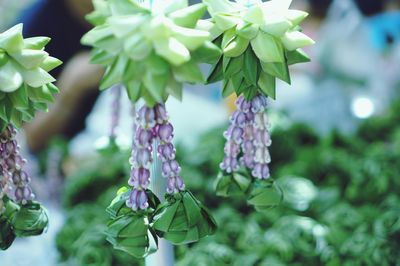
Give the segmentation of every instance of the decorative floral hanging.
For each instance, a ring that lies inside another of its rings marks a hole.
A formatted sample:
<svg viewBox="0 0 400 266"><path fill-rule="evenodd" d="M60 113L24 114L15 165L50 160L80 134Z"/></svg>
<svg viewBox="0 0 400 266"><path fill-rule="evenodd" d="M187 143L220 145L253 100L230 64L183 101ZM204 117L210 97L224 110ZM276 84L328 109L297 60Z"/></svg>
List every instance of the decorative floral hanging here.
<svg viewBox="0 0 400 266"><path fill-rule="evenodd" d="M59 91L57 87L51 83L55 81L47 72L60 65L61 61L48 55L43 49L50 39L45 37L37 37L24 39L22 35L22 23L0 34L0 229L0 249L6 249L10 247L16 237L23 237L40 235L48 225L48 219L47 212L38 202L34 201L35 196L29 184L31 180L30 175L23 169L27 161L20 155L20 148L16 140L17 128L21 126L23 122L32 119L36 110L47 110L47 104L53 101L53 94Z"/></svg>
<svg viewBox="0 0 400 266"><path fill-rule="evenodd" d="M183 83L202 83L206 81L199 67L199 63L214 63L221 55L220 48L211 42L212 38L208 30L199 29L200 18L206 13L206 6L202 4L188 6L187 1L146 1L142 4L130 0L94 1L96 10L87 18L96 26L82 38L82 43L94 46L92 61L103 65L107 68L100 89L106 89L116 84L124 84L130 100L134 103L143 98L145 105L138 111L135 124L131 159L131 175L128 182L130 188L122 189L110 206L111 220L107 233L109 242L113 244L114 248L122 250L136 257L143 257L157 250L157 236L164 238L175 244L191 243L215 232L216 223L206 209L186 188L180 174L181 169L175 157L176 151L173 142L173 127L169 120L164 103L170 95L181 100ZM162 176L167 179L166 200L162 204L149 189L151 174L154 152L162 163ZM128 230L132 235L124 234ZM120 204L125 201L125 206Z"/></svg>
<svg viewBox="0 0 400 266"><path fill-rule="evenodd" d="M302 11L289 9L292 0L273 0L265 2L258 0L238 0L234 2L226 0L204 0L211 16L213 32L221 32L214 38L213 42L221 47L223 54L215 65L208 78L208 82L223 81L223 89L222 94L226 97L234 93L239 97L236 103L237 109L230 119L231 123L224 135L227 140L225 147L225 157L220 166L221 170L216 186L217 194L223 196L230 196L238 194L247 194L248 203L255 206L258 211L277 205L282 197L282 193L270 177L269 164L271 160L268 148L272 142L268 131L270 126L266 112L267 106L267 97L275 99L276 95L276 77L290 84L289 65L305 62L310 60L301 48L313 44L313 40L301 32L300 22L306 18L308 14Z"/></svg>

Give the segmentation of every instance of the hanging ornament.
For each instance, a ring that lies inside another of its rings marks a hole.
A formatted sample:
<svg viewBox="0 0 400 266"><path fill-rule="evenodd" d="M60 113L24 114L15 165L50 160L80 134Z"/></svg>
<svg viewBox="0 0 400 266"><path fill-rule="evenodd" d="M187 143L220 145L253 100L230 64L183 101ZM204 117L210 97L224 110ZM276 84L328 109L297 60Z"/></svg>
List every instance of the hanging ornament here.
<svg viewBox="0 0 400 266"><path fill-rule="evenodd" d="M206 7L203 3L189 6L187 1L172 0L168 1L145 1L141 3L125 0L116 0L104 1L94 1L95 11L89 15L88 20L96 26L82 38L82 43L93 46L92 62L106 66L106 71L99 89L106 89L116 84L123 84L131 101L135 103L142 98L146 104L137 112L131 158L131 175L128 182L130 189L122 189L108 209L111 219L107 232L109 242L116 248L124 251L136 257L143 257L155 251L157 237L162 237L175 244L194 242L214 232L216 225L213 219L203 206L186 188L180 174L181 169L176 159L176 152L173 142L173 127L169 119L164 103L171 96L181 99L183 83L204 83L205 79L199 67L199 63L214 63L221 55L220 49L211 42L213 36L206 30L199 29L200 19L206 12ZM162 174L167 184L165 202L161 204L157 198L149 189L154 152L162 163Z"/></svg>
<svg viewBox="0 0 400 266"><path fill-rule="evenodd" d="M209 83L222 80L223 86L222 95L226 97L234 93L239 97L236 103L237 109L230 118L230 125L224 136L227 140L224 148L225 156L220 166L221 170L216 183L216 191L218 195L225 196L246 195L248 203L261 211L277 205L282 199L282 193L270 176L269 164L271 159L268 149L272 142L270 137L268 116L266 112L267 106L267 97L275 99L276 78L290 84L289 65L305 62L310 60L301 48L315 43L310 38L301 32L300 22L306 18L308 14L302 11L289 9L292 0L273 0L265 2L258 0L247 1L243 0L232 1L224 0L204 0L208 8L213 23L209 23L208 28L215 33L213 42L222 49L223 54L213 68L208 78Z"/></svg>
<svg viewBox="0 0 400 266"><path fill-rule="evenodd" d="M22 24L19 24L0 34L0 226L0 249L8 249L16 237L23 237L39 235L48 227L48 217L47 212L38 202L34 201L35 196L30 186L31 176L23 169L27 161L20 155L20 148L16 140L17 128L21 126L23 122L32 119L36 110L47 111L47 104L53 101L53 94L59 91L52 83L56 80L47 72L62 64L60 60L52 57L43 49L50 39L46 37L37 37L24 39L22 35Z"/></svg>

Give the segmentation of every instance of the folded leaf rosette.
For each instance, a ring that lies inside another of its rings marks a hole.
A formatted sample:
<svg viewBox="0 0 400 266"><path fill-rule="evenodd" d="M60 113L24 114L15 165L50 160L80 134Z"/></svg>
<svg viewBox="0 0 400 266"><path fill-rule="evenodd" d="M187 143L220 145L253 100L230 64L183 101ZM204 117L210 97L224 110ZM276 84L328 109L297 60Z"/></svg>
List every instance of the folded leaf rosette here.
<svg viewBox="0 0 400 266"><path fill-rule="evenodd" d="M27 121L33 118L35 110L47 111L47 103L53 102L53 94L57 93L58 89L53 83L55 80L48 72L61 64L61 61L49 55L44 49L45 45L50 41L50 38L44 37L23 38L22 32L23 24L19 24L0 34L0 132L3 131L8 124L12 124L17 127L20 127L23 121Z"/></svg>
<svg viewBox="0 0 400 266"><path fill-rule="evenodd" d="M199 239L214 233L217 227L216 223L212 217L202 204L188 191L183 191L173 194L166 194L166 202L161 205L155 212L154 219L152 226L158 235L177 245L197 242Z"/></svg>
<svg viewBox="0 0 400 266"><path fill-rule="evenodd" d="M247 172L242 170L242 171L235 172L230 174L225 172L220 172L217 179L216 184L216 194L219 196L225 197L245 195L248 191L252 183L252 181Z"/></svg>
<svg viewBox="0 0 400 266"><path fill-rule="evenodd" d="M223 55L213 69L209 77L208 82L224 80L223 95L227 96L235 92L238 96L243 93L247 100L251 100L256 94L261 93L275 99L275 79L278 78L290 84L289 65L309 61L308 57L301 48L312 44L315 42L300 31L299 24L308 14L302 11L289 9L292 0L273 0L265 2L258 0L238 0L234 2L226 0L204 0L215 25L223 33L213 41L220 46L223 51Z"/></svg>
<svg viewBox="0 0 400 266"><path fill-rule="evenodd" d="M117 83L125 84L130 99L134 102L142 98L146 101L147 105L152 107L157 103L162 103L171 95L179 99L182 97L182 82L195 83L205 81L199 67L199 63L212 62L218 59L221 53L220 49L211 42L210 32L197 28L197 24L206 11L206 7L203 3L189 6L187 1L165 0L146 1L142 3L126 0L111 0L106 2L97 1L94 13L90 14L88 19L97 25L82 38L82 43L94 47L92 62L106 66L106 71L101 84L101 89L106 89Z"/></svg>
<svg viewBox="0 0 400 266"><path fill-rule="evenodd" d="M42 234L48 226L48 217L47 210L37 202L31 201L26 204L21 206L19 210L14 216L12 220L12 223L16 236L20 237L24 237L35 236Z"/></svg>
<svg viewBox="0 0 400 266"><path fill-rule="evenodd" d="M12 244L16 237L13 227L12 222L13 218L18 211L19 211L20 207L12 201L10 200L6 197L4 197L3 200L4 205L4 209L2 213L0 215L0 248L1 250L5 250L9 248Z"/></svg>
<svg viewBox="0 0 400 266"><path fill-rule="evenodd" d="M126 206L126 202L131 194L131 190L127 188L121 188L116 197L107 209L107 212L110 214L111 220L105 233L108 241L112 244L115 249L123 251L137 258L142 258L156 251L158 242L157 236L150 226L151 216L152 213L159 203L158 198L149 190L146 191L149 201L149 208L145 210L134 211Z"/></svg>
<svg viewBox="0 0 400 266"><path fill-rule="evenodd" d="M268 210L277 206L282 202L283 198L283 192L276 183L276 182L271 179L269 180L256 180L252 185L252 187L247 199L248 204L253 205L256 210L261 212Z"/></svg>

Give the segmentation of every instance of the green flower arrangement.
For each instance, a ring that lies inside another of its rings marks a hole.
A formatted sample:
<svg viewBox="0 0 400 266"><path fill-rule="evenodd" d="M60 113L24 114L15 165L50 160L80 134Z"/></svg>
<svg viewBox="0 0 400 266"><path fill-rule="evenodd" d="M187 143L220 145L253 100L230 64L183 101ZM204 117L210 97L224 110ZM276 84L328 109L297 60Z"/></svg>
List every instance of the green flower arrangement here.
<svg viewBox="0 0 400 266"><path fill-rule="evenodd" d="M30 176L23 168L26 161L19 152L20 148L16 139L17 128L21 127L24 122L33 118L36 110L46 111L48 103L52 102L54 94L58 92L57 87L52 83L56 80L48 72L61 64L60 60L50 56L44 49L50 38L44 37L22 38L23 24L19 24L0 34L0 168L0 222L1 226L0 239L0 249L8 249L16 237L25 237L39 235L48 227L48 217L47 212L38 202L34 201L35 196L29 184L31 180Z"/></svg>
<svg viewBox="0 0 400 266"><path fill-rule="evenodd" d="M224 80L223 95L228 96L234 92L238 95L244 94L246 100L250 100L259 93L275 99L276 95L275 91L276 77L290 84L289 65L311 61L301 48L312 44L315 42L300 31L299 23L309 16L306 12L288 9L292 0L275 0L264 2L260 0L238 0L234 2L226 0L204 0L217 30L222 33L213 41L223 50L223 55L215 65L208 79L209 82Z"/></svg>
<svg viewBox="0 0 400 266"><path fill-rule="evenodd" d="M53 95L59 91L53 83L55 80L48 72L62 64L61 61L48 55L44 48L51 38L43 37L23 38L22 32L23 24L19 24L0 34L0 132L4 130L8 124L12 124L17 127L21 126L23 122L32 119L36 110L47 111L47 103L54 101Z"/></svg>
<svg viewBox="0 0 400 266"><path fill-rule="evenodd" d="M104 90L115 84L121 83L125 85L130 99L135 102L142 98L148 106L153 106L157 103L165 102L170 95L181 100L183 83L204 83L205 79L199 67L199 63L212 62L218 59L221 53L220 49L211 42L211 34L207 31L197 28L200 19L206 11L206 6L202 4L188 6L187 1L170 1L166 3L159 1L154 1L151 6L149 1L142 4L126 0L94 1L96 10L87 17L96 26L82 38L82 43L94 47L92 62L106 66L106 72L101 83L100 89Z"/></svg>

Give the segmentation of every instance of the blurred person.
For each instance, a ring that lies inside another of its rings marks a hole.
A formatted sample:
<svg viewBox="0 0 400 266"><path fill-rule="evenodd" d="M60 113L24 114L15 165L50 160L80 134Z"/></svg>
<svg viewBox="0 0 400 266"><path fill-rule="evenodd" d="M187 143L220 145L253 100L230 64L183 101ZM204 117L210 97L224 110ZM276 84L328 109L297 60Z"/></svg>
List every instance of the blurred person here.
<svg viewBox="0 0 400 266"><path fill-rule="evenodd" d="M80 37L91 28L83 17L93 9L91 0L39 0L22 12L16 23L24 23L24 33L25 37L38 36L47 36L52 39L46 48L49 53L63 61L63 65L51 73L57 80L57 84L61 91L48 113L38 113L35 119L25 126L25 130L30 151L36 152L45 147L52 136L60 135L69 139L73 137L85 127L85 118L91 110L99 94L97 87L102 75L101 67L89 64L90 57L88 49L80 45Z"/></svg>

